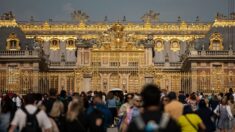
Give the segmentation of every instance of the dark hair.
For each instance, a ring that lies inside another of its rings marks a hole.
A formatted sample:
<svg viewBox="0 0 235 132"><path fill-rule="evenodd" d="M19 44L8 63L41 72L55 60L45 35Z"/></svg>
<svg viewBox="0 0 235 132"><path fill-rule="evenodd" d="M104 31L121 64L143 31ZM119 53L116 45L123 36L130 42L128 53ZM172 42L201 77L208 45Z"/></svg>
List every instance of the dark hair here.
<svg viewBox="0 0 235 132"><path fill-rule="evenodd" d="M54 88L50 88L49 91L49 95L52 96L56 96L57 92L58 91Z"/></svg>
<svg viewBox="0 0 235 132"><path fill-rule="evenodd" d="M199 102L198 106L200 107L198 108L206 108L207 107L206 104L205 100L203 99L202 98Z"/></svg>
<svg viewBox="0 0 235 132"><path fill-rule="evenodd" d="M229 88L229 93L233 93L233 89L231 88Z"/></svg>
<svg viewBox="0 0 235 132"><path fill-rule="evenodd" d="M159 86L153 84L149 84L145 86L144 85L143 91L142 89L141 95L143 99L143 105L144 107L153 106L159 106L160 102L160 96L161 92Z"/></svg>
<svg viewBox="0 0 235 132"><path fill-rule="evenodd" d="M170 101L176 99L177 97L176 98L176 93L174 92L169 92L167 96L167 97Z"/></svg>
<svg viewBox="0 0 235 132"><path fill-rule="evenodd" d="M62 97L66 97L66 91L65 90L61 90L60 95Z"/></svg>
<svg viewBox="0 0 235 132"><path fill-rule="evenodd" d="M190 97L191 100L196 100L196 95L195 94L191 94Z"/></svg>
<svg viewBox="0 0 235 132"><path fill-rule="evenodd" d="M2 108L1 113L6 113L12 111L13 107L11 106L13 106L13 102L12 101L8 95L7 95L3 98L2 103Z"/></svg>
<svg viewBox="0 0 235 132"><path fill-rule="evenodd" d="M24 99L25 100L25 104L34 104L35 100L35 96L32 94L27 94Z"/></svg>
<svg viewBox="0 0 235 132"><path fill-rule="evenodd" d="M183 115L189 114L194 112L193 111L191 105L185 105L183 109Z"/></svg>

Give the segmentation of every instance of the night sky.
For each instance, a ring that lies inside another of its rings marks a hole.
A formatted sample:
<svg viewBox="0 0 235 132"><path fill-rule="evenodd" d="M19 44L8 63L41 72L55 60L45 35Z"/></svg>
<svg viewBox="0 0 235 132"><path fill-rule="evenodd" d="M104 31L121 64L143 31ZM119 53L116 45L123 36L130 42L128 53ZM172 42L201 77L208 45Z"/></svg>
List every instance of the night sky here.
<svg viewBox="0 0 235 132"><path fill-rule="evenodd" d="M208 21L213 21L216 15L217 11L226 15L228 14L228 0L0 0L0 14L11 10L16 16L17 20L23 21L24 20L29 20L30 16L34 16L34 20L43 20L53 19L53 21L71 21L70 13L74 10L81 10L87 13L90 17L89 21L103 21L105 16L108 16L108 20L113 21L122 20L123 16L126 16L127 21L141 21L140 17L146 12L150 9L160 13L160 21L176 21L178 16L181 16L182 19L186 21L195 21L196 16L199 16L201 21L207 22Z"/></svg>

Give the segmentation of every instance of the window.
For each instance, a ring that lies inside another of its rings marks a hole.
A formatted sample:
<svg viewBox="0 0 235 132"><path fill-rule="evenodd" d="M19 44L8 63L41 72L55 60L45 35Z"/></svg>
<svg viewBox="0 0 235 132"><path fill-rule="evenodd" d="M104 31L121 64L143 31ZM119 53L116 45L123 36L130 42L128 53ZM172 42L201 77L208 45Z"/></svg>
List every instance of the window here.
<svg viewBox="0 0 235 132"><path fill-rule="evenodd" d="M53 50L58 50L59 48L59 42L61 42L57 39L52 39L50 42L50 49Z"/></svg>
<svg viewBox="0 0 235 132"><path fill-rule="evenodd" d="M172 40L171 43L170 47L172 51L176 52L180 50L180 45L178 40Z"/></svg>
<svg viewBox="0 0 235 132"><path fill-rule="evenodd" d="M19 44L19 40L15 34L13 33L11 33L7 39L7 43L6 48L8 50L19 50L20 48Z"/></svg>
<svg viewBox="0 0 235 132"><path fill-rule="evenodd" d="M75 40L74 39L70 39L66 41L66 49L68 50L72 50L76 49L75 44Z"/></svg>
<svg viewBox="0 0 235 132"><path fill-rule="evenodd" d="M210 40L210 44L209 49L212 50L223 50L223 46L222 42L223 44L223 39L221 34L217 33L215 33L211 35Z"/></svg>
<svg viewBox="0 0 235 132"><path fill-rule="evenodd" d="M17 65L12 65L8 66L8 84L13 84L17 83L17 78L18 70Z"/></svg>

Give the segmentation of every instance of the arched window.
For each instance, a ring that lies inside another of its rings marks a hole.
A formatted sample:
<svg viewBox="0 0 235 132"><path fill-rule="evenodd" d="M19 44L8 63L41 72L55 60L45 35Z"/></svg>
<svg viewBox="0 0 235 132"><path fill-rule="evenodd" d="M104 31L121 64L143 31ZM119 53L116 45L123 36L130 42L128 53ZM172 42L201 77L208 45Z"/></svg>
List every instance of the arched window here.
<svg viewBox="0 0 235 132"><path fill-rule="evenodd" d="M74 50L76 48L75 45L75 40L73 39L68 39L66 42L66 49L69 50Z"/></svg>
<svg viewBox="0 0 235 132"><path fill-rule="evenodd" d="M59 41L60 43L59 39L52 39L50 42L50 49L53 50L58 50L59 48Z"/></svg>
<svg viewBox="0 0 235 132"><path fill-rule="evenodd" d="M163 42L165 42L161 39L157 39L156 38L155 43L154 49L159 52L163 50L164 50L164 46Z"/></svg>
<svg viewBox="0 0 235 132"><path fill-rule="evenodd" d="M175 39L173 39L172 41L171 39L170 48L171 50L175 52L179 51L180 49L180 44L179 40Z"/></svg>

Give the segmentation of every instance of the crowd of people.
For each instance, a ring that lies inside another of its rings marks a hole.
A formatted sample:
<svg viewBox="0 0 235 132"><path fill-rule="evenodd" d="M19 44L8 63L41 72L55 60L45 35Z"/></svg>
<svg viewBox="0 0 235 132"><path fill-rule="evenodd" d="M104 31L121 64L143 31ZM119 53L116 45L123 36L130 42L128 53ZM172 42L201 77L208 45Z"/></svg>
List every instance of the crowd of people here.
<svg viewBox="0 0 235 132"><path fill-rule="evenodd" d="M153 84L149 84L144 86L140 93L114 92L108 92L108 93L93 91L70 94L63 90L58 94L57 90L53 88L50 89L48 94L32 93L25 95L19 95L11 93L0 93L0 132L73 132L104 132L108 131L131 132L213 132L217 130L222 132L235 131L235 94L231 88L228 93L210 94L204 95L203 93L195 92L186 95L182 90L178 93L173 92L161 91L159 86Z"/></svg>

